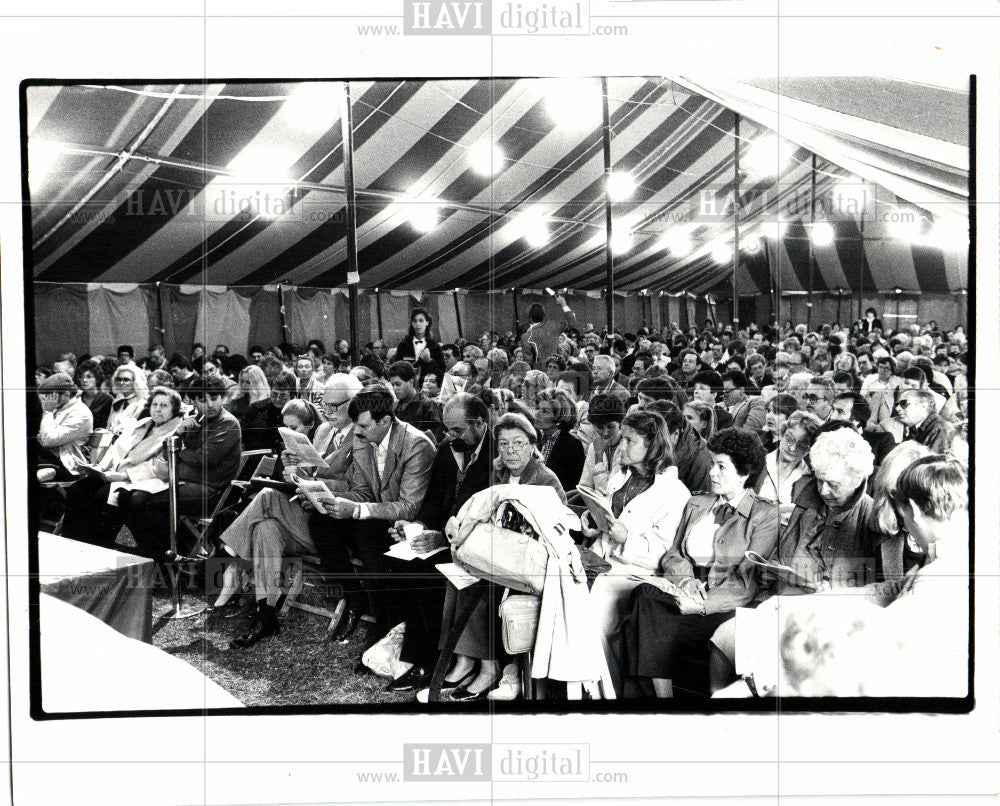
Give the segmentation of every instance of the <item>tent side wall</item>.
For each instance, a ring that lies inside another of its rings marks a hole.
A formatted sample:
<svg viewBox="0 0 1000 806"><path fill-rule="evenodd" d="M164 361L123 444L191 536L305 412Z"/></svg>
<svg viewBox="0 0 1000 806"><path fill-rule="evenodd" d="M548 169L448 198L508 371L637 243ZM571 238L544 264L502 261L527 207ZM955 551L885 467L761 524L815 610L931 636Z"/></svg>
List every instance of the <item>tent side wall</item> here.
<svg viewBox="0 0 1000 806"><path fill-rule="evenodd" d="M330 348L336 339L349 338L347 294L341 289L275 287L219 289L194 286L138 285L129 287L99 285L34 283L36 358L39 365L50 365L62 352L114 354L119 344L131 344L140 355L150 343L162 343L169 352L189 353L192 342L201 341L210 349L225 342L233 352L246 353L250 345L270 346L286 341L299 344L318 337ZM477 339L487 329L504 334L515 329L513 292L424 293L407 291L360 292L359 325L362 342L382 338L391 348L405 335L411 309L423 306L431 315L442 342ZM691 294L615 295L616 329L631 333L644 326L658 330L676 323L683 329L703 326L715 316L722 322L731 322L732 302L724 298L709 304L705 297ZM894 294L864 295L859 306L876 308L890 328L935 320L941 328L967 326L967 295L962 292L950 294ZM859 298L844 294L814 293L811 321L816 325L826 322L850 323L857 317ZM567 296L581 329L590 323L600 332L605 326L605 301L601 292L568 292ZM772 299L766 295L740 296L740 322L765 323L773 319ZM542 291L520 290L517 310L522 324L533 301L542 303L548 317L562 318L556 301ZM787 293L781 299L780 321L806 322L807 295Z"/></svg>

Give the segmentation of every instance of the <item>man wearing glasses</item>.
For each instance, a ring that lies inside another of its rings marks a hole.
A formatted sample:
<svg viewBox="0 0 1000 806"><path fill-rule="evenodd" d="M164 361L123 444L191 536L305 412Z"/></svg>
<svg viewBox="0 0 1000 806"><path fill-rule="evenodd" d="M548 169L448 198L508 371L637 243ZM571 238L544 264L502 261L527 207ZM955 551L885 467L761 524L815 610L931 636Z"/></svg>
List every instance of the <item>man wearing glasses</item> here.
<svg viewBox="0 0 1000 806"><path fill-rule="evenodd" d="M833 399L835 394L835 388L832 381L824 377L813 377L802 397L802 409L815 416L822 422L826 422L831 417Z"/></svg>
<svg viewBox="0 0 1000 806"><path fill-rule="evenodd" d="M927 447L934 453L946 453L950 447L953 435L953 429L945 420L936 413L936 406L932 392L928 389L908 389L900 393L896 406L896 411L898 418L906 428L904 438L915 441Z"/></svg>
<svg viewBox="0 0 1000 806"><path fill-rule="evenodd" d="M284 493L274 489L263 489L220 537L228 552L239 559L227 566L216 608L225 605L237 590L240 566L247 562L252 562L257 608L250 630L232 643L233 648L248 648L279 631L278 604L282 593L280 585L283 557L289 554L316 554L310 526L310 513ZM362 387L358 379L348 374L333 374L324 385L323 409L328 421L317 430L312 444L330 466L315 473L334 494L347 490L346 474L350 465L354 442L354 426L347 412L349 404ZM285 450L282 456L286 481L291 479L291 472L299 458Z"/></svg>
<svg viewBox="0 0 1000 806"><path fill-rule="evenodd" d="M398 520L389 534L398 543L406 542L415 553L427 556L409 560L388 558L387 569L394 581L393 588L398 591L390 604L396 608L389 622L407 624L400 659L413 665L411 669L389 684L388 691L418 690L427 686L437 655L447 583L446 578L434 569L435 564L452 561L444 529L447 522L473 494L488 488L495 452L488 426L489 412L485 404L475 395L459 393L447 400L442 415L447 437L438 450L431 468L429 485L420 510L413 521Z"/></svg>

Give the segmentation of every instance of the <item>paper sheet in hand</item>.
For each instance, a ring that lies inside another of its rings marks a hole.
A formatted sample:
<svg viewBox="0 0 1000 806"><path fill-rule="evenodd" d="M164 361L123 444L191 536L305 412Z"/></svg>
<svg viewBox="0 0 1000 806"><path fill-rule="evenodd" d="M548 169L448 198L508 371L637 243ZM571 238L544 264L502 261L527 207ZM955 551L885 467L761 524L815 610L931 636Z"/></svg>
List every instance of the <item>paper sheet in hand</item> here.
<svg viewBox="0 0 1000 806"><path fill-rule="evenodd" d="M299 460L298 465L310 467L329 468L328 464L316 450L307 436L288 428L279 427L278 431L284 442L286 449L297 456Z"/></svg>
<svg viewBox="0 0 1000 806"><path fill-rule="evenodd" d="M294 474L292 478L296 486L301 492L310 502L316 510L322 514L327 514L327 510L324 504L332 503L335 497L322 481L301 478Z"/></svg>
<svg viewBox="0 0 1000 806"><path fill-rule="evenodd" d="M777 574L780 578L798 586L812 589L816 589L816 584L812 581L801 576L792 567L765 558L757 552L748 549L745 553L745 558L755 565L769 570Z"/></svg>
<svg viewBox="0 0 1000 806"><path fill-rule="evenodd" d="M595 489L585 486L578 486L577 489L587 506L596 524L601 531L607 533L611 524L616 520L611 507L611 503L609 499Z"/></svg>
<svg viewBox="0 0 1000 806"><path fill-rule="evenodd" d="M479 578L468 573L455 563L443 563L435 566L437 570L444 574L453 585L459 590L463 589L481 581Z"/></svg>
<svg viewBox="0 0 1000 806"><path fill-rule="evenodd" d="M384 554L401 560L410 561L414 559L425 559L447 548L446 546L440 547L427 552L418 553L413 550L407 541L401 541L392 545Z"/></svg>

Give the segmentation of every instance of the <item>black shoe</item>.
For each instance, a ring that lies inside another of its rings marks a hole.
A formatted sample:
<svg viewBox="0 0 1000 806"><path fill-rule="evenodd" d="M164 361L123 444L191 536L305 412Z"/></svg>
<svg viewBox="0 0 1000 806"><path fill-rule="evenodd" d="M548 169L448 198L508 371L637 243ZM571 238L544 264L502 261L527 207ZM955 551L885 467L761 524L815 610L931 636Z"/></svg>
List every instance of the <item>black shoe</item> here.
<svg viewBox="0 0 1000 806"><path fill-rule="evenodd" d="M426 687L429 683L431 675L423 666L414 666L398 678L390 682L385 689L388 691L399 692L417 690Z"/></svg>
<svg viewBox="0 0 1000 806"><path fill-rule="evenodd" d="M468 690L468 683L458 688L451 692L450 697L451 701L458 702L474 702L486 699L489 693L499 687L502 677L501 673L494 682L485 689L477 693L473 693Z"/></svg>
<svg viewBox="0 0 1000 806"><path fill-rule="evenodd" d="M347 643L350 636L354 631L360 619L360 615L355 611L349 609L345 611L335 629L330 637L330 642L341 643Z"/></svg>
<svg viewBox="0 0 1000 806"><path fill-rule="evenodd" d="M259 642L269 637L280 633L281 624L276 614L272 611L265 613L260 613L254 618L253 629L247 634L236 639L231 643L230 647L240 649L250 648Z"/></svg>
<svg viewBox="0 0 1000 806"><path fill-rule="evenodd" d="M353 670L355 675L367 675L376 674L367 666L366 666L362 660L358 660Z"/></svg>

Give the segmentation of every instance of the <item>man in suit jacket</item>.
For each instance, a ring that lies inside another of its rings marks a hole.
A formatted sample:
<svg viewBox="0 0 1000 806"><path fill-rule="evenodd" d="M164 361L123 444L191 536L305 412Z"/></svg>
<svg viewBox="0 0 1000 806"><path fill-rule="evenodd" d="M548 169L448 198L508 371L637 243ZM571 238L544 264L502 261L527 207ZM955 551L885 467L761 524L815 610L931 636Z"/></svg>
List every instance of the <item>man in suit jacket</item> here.
<svg viewBox="0 0 1000 806"><path fill-rule="evenodd" d="M257 609L250 630L232 643L234 648L247 648L279 631L278 606L282 593L280 584L283 558L286 554L316 554L316 547L313 539L309 512L287 494L275 489L265 488L219 537L231 554L253 565ZM334 374L325 382L323 404L327 420L316 432L312 442L329 466L315 473L334 494L348 490L347 478L354 444L354 425L347 413L350 402L362 389L360 381L352 375ZM216 607L225 605L236 591L241 563L237 561L227 566ZM286 451L281 455L288 482L298 459Z"/></svg>
<svg viewBox="0 0 1000 806"><path fill-rule="evenodd" d="M485 403L475 395L460 392L448 400L442 412L447 436L437 451L431 470L429 486L420 510L413 521L397 520L392 533L394 540L408 542L410 548L420 554L436 553L426 557L409 560L387 558L387 567L392 579L393 590L399 591L390 604L393 608L392 623L406 622L407 626L399 660L413 664L412 669L389 684L389 691L419 690L427 685L437 656L448 580L433 567L452 560L444 533L445 524L473 494L489 487L495 450L489 429L489 411ZM408 524L417 524L425 531L407 540L405 532L415 529Z"/></svg>
<svg viewBox="0 0 1000 806"><path fill-rule="evenodd" d="M358 438L348 472L348 489L324 505L326 522L314 523L312 535L325 572L342 580L347 601L347 610L332 637L336 641L347 640L365 608L366 598L350 565L350 551L362 560L366 581L366 589L375 602L376 627L380 636L393 625L386 624L387 614L384 600L386 564L384 553L394 541L388 531L398 520L411 520L416 517L428 488L435 451L433 442L416 428L397 419L393 413L395 402L391 389L374 384L358 394L349 404L348 411Z"/></svg>

